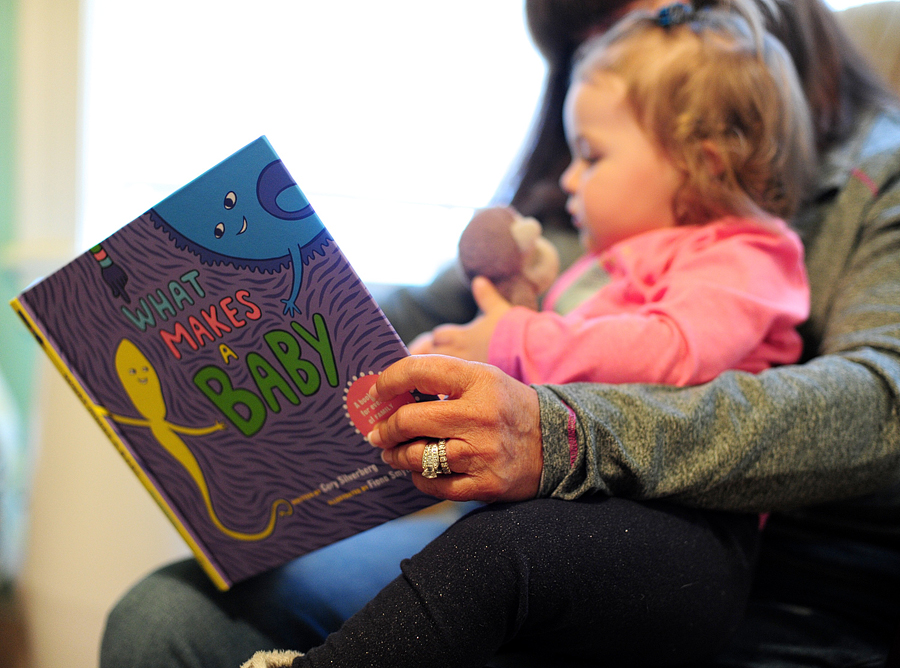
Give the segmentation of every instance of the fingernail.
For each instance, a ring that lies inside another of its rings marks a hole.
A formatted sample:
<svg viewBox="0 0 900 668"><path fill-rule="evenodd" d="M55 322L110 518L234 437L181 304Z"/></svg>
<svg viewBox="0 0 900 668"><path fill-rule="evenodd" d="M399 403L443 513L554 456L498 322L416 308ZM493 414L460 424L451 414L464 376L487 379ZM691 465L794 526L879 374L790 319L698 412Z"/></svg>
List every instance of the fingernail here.
<svg viewBox="0 0 900 668"><path fill-rule="evenodd" d="M380 431L376 426L367 434L366 438L371 445L377 447L382 446L382 440L380 435Z"/></svg>
<svg viewBox="0 0 900 668"><path fill-rule="evenodd" d="M391 464L391 461L389 461L389 457L388 452L387 450L383 450L380 455L382 460L385 464Z"/></svg>

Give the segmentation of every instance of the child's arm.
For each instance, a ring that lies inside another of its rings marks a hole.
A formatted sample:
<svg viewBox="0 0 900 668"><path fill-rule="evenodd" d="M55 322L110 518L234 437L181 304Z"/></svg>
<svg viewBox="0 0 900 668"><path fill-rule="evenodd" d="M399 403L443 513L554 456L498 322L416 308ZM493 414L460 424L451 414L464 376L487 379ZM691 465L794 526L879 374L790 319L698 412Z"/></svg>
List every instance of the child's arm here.
<svg viewBox="0 0 900 668"><path fill-rule="evenodd" d="M434 353L434 345L433 341L434 335L433 331L427 331L420 334L408 345L408 349L411 355L417 355L430 354Z"/></svg>
<svg viewBox="0 0 900 668"><path fill-rule="evenodd" d="M705 382L729 367L756 372L773 365L795 362L800 352L800 338L794 327L807 316L809 300L800 244L794 235L770 233L757 227L729 223L711 231L686 232L687 249L675 260L663 262L664 272L656 276L645 273L646 263L633 267L633 280L612 284L565 317L549 312L535 313L513 308L493 328L488 361L525 383L563 383L574 382L692 384Z"/></svg>
<svg viewBox="0 0 900 668"><path fill-rule="evenodd" d="M504 298L489 280L483 277L476 277L472 283L472 293L482 313L466 326L446 325L436 328L432 334L430 353L447 355L478 362L487 362L490 342L499 321L513 306Z"/></svg>

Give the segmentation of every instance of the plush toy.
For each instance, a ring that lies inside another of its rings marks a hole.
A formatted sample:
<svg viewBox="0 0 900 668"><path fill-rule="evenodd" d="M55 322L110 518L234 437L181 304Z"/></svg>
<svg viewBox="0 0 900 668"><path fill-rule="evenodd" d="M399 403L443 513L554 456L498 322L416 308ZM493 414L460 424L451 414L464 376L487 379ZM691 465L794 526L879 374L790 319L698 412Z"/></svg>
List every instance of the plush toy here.
<svg viewBox="0 0 900 668"><path fill-rule="evenodd" d="M303 656L301 653L293 651L273 650L275 651L261 651L257 652L246 662L240 668L292 668L296 660Z"/></svg>
<svg viewBox="0 0 900 668"><path fill-rule="evenodd" d="M540 223L533 218L526 218L510 207L491 207L477 211L461 235L458 250L459 261L467 278L471 281L475 276L483 276L489 279L503 296L514 305L538 309L538 299L550 286L559 272L559 256L555 247L543 236Z"/></svg>

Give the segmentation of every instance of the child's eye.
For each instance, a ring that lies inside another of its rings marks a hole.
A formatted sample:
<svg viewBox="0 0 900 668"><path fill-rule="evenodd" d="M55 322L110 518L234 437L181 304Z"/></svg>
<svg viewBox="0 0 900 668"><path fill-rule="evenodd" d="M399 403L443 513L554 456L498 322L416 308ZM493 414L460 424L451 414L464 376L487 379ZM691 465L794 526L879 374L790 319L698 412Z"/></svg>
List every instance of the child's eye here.
<svg viewBox="0 0 900 668"><path fill-rule="evenodd" d="M603 153L595 147L590 145L586 140L582 139L576 142L575 151L574 151L577 158L589 164L593 164L603 158Z"/></svg>

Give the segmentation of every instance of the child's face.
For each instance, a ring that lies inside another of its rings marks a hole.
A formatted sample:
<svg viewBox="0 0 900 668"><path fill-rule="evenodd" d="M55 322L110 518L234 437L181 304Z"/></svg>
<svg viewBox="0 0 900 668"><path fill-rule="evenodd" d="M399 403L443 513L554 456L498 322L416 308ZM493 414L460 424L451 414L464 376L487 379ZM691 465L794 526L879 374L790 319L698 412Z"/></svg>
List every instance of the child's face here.
<svg viewBox="0 0 900 668"><path fill-rule="evenodd" d="M564 116L567 136L574 159L561 178L561 185L569 195L567 208L580 232L583 245L588 251L599 252L624 239L640 233L676 225L673 203L676 192L684 181L681 174L639 125L625 98L626 90L624 82L617 75L603 74L591 81L573 84L566 101Z"/></svg>

